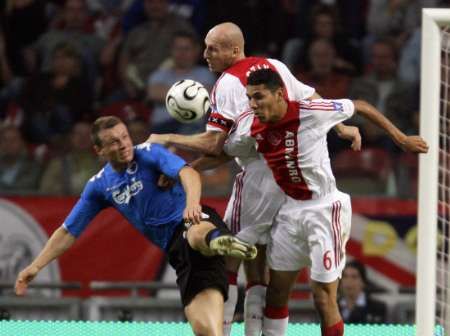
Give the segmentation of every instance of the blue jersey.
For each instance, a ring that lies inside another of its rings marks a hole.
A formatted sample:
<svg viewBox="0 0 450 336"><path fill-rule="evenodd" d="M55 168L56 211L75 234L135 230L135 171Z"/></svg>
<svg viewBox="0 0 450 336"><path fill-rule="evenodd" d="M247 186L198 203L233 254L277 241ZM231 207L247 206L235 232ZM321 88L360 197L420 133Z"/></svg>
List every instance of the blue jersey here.
<svg viewBox="0 0 450 336"><path fill-rule="evenodd" d="M185 161L158 144L144 143L134 147L134 159L123 172L116 172L108 162L101 171L90 179L86 185L79 200L66 219L63 225L73 236L78 237L94 217L103 209L111 206L115 208L139 231L146 237L161 248L166 249L177 226L181 224L186 201L185 192L179 180L179 172L186 165ZM163 190L157 186L158 178L162 173L178 181L173 187L167 190Z"/></svg>

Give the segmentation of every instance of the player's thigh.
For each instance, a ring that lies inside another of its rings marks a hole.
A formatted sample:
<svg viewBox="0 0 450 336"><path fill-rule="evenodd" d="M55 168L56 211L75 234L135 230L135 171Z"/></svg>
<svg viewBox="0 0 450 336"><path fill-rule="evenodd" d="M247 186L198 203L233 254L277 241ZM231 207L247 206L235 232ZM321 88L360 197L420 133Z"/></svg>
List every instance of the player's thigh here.
<svg viewBox="0 0 450 336"><path fill-rule="evenodd" d="M300 224L304 221L298 210L299 202L292 203L288 202L281 207L281 208L271 229L270 235L270 239L268 243L266 253L268 268L278 271L296 271L310 265L309 252L309 248L306 233Z"/></svg>
<svg viewBox="0 0 450 336"><path fill-rule="evenodd" d="M241 239L249 243L254 244L258 243L263 244L267 243L268 232L279 209L284 201L285 196L276 184L271 174L264 169L255 169L242 172L236 176L234 187L225 213L224 220L231 231Z"/></svg>
<svg viewBox="0 0 450 336"><path fill-rule="evenodd" d="M350 197L346 194L337 191L332 199L322 203L321 205L307 210L309 213L307 225L308 231L307 235L310 254L311 266L311 279L321 283L330 283L341 277L342 271L345 265L346 256L345 252L346 244L350 235L351 225L351 208Z"/></svg>

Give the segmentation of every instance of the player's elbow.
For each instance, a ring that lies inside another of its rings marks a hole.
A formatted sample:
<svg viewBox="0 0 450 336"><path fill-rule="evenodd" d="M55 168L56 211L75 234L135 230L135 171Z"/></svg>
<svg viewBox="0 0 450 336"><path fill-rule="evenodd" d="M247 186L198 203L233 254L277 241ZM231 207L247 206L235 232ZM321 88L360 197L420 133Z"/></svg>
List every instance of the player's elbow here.
<svg viewBox="0 0 450 336"><path fill-rule="evenodd" d="M362 112L366 111L368 107L370 105L367 101L360 99L356 99L358 100L353 100L354 108L355 106L355 111Z"/></svg>
<svg viewBox="0 0 450 336"><path fill-rule="evenodd" d="M205 147L205 154L213 156L217 156L221 155L223 148L224 143L226 138L226 134L223 132L206 132L204 141Z"/></svg>

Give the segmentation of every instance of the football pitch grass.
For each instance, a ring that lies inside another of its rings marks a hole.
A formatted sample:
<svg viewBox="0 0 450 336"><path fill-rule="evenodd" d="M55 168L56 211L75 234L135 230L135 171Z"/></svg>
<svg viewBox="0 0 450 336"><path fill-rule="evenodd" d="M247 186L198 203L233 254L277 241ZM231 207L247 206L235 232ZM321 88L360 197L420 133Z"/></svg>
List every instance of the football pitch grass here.
<svg viewBox="0 0 450 336"><path fill-rule="evenodd" d="M0 336L108 336L185 336L189 336L193 335L189 325L185 323L125 322L85 322L63 321L0 321ZM410 325L345 325L345 336L415 336L415 327ZM293 323L288 326L287 336L301 335L310 336L320 336L320 327L316 324L301 324ZM243 324L235 324L233 327L232 335L243 335ZM434 336L445 336L437 330Z"/></svg>

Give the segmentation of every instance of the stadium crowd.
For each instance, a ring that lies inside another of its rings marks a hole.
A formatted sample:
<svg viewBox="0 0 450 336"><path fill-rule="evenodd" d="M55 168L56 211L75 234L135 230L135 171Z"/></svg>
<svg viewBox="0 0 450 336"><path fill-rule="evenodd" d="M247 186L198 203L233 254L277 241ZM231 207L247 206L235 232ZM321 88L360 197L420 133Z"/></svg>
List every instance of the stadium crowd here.
<svg viewBox="0 0 450 336"><path fill-rule="evenodd" d="M127 122L133 139L137 143L144 141L150 132L160 133L173 132L189 134L204 130L204 120L191 124L181 124L170 118L164 109L164 96L171 84L180 79L192 78L211 88L216 79L208 70L202 57L202 39L210 28L219 22L232 21L242 27L246 40L246 54L277 58L284 62L301 81L315 88L322 97L364 99L375 106L402 129L412 133L418 133L420 54L420 9L424 7L450 7L450 2L441 0L324 0L320 1L290 0L268 1L166 0L6 0L0 12L0 194L34 193L68 195L78 195L83 185L101 166L87 141L88 123L103 115L117 115ZM355 153L331 131L329 135L329 145L339 189L356 195L376 195L416 198L417 156L400 152L388 138L363 120L354 120L363 135L363 150ZM229 196L236 167L231 164L203 174L204 195ZM190 161L192 153L181 153Z"/></svg>

